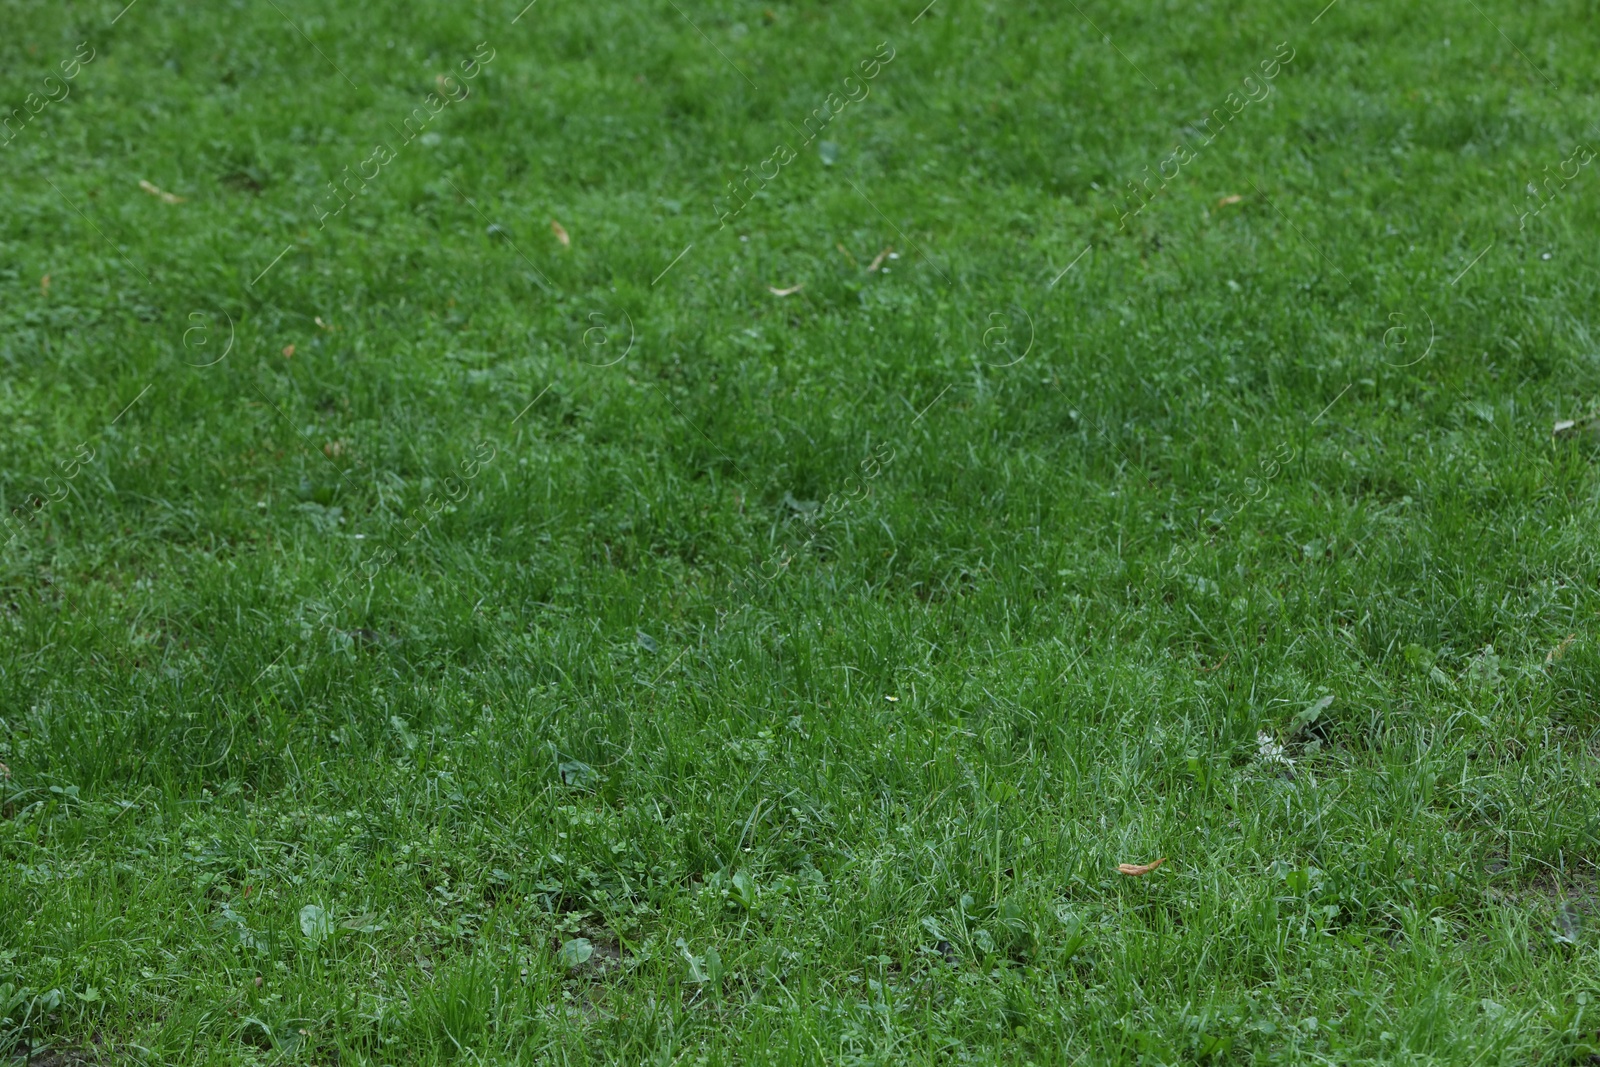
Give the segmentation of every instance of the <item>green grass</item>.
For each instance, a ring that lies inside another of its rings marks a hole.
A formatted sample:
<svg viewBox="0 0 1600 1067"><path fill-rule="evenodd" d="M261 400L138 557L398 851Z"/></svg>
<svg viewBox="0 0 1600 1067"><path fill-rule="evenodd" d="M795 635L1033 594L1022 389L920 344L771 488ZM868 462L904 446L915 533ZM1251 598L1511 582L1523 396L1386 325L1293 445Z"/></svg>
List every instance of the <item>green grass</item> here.
<svg viewBox="0 0 1600 1067"><path fill-rule="evenodd" d="M864 6L799 0L457 4L14 0L0 9L0 111L22 108L0 144L0 539L0 1054L110 1050L118 1063L1588 1063L1600 1050L1598 449L1581 422L1600 413L1600 171L1575 146L1600 146L1595 7L1575 0L1203 4L946 0ZM1143 211L1123 196L1184 144L1186 163ZM730 180L778 171L720 230ZM45 79L87 41L94 57L45 104ZM1578 168L1536 215L1527 183ZM1238 112L1210 144L1200 122L1237 92ZM1143 878L1115 867L1168 858Z"/></svg>

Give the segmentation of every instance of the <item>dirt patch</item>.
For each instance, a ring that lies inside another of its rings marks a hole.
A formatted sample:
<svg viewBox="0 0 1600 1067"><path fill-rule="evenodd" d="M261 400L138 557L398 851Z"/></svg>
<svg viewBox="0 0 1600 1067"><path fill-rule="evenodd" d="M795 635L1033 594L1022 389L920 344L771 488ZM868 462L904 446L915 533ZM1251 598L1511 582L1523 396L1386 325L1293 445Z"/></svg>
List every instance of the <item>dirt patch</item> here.
<svg viewBox="0 0 1600 1067"><path fill-rule="evenodd" d="M7 1067L84 1067L106 1065L116 1062L104 1053L96 1050L46 1050L33 1053L21 1055L7 1061Z"/></svg>
<svg viewBox="0 0 1600 1067"><path fill-rule="evenodd" d="M1490 886L1485 895L1489 901L1523 910L1536 917L1558 942L1577 944L1583 931L1600 927L1600 881L1593 870L1575 869L1560 873L1546 872L1517 884ZM1505 858L1492 855L1485 865L1485 871L1492 877L1502 874L1508 867Z"/></svg>

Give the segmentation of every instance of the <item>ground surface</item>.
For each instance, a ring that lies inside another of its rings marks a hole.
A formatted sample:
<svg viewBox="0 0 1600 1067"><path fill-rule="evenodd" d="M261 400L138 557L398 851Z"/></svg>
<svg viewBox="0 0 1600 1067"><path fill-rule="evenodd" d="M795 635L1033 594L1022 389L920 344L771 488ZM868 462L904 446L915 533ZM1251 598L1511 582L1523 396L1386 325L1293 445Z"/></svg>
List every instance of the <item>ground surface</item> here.
<svg viewBox="0 0 1600 1067"><path fill-rule="evenodd" d="M14 108L0 153L0 489L8 519L0 578L0 1029L6 1049L120 1062L1131 1063L1586 1063L1599 1040L1596 553L1600 304L1595 7L1579 0L1292 3L842 3L727 0L369 3L8 0L0 10L0 106Z"/></svg>

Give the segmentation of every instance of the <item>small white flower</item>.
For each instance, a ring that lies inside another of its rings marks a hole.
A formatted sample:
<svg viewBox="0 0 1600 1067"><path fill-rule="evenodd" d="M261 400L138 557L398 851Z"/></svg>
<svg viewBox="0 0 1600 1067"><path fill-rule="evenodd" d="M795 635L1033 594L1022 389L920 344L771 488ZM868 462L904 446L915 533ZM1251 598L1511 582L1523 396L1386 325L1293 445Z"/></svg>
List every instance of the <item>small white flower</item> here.
<svg viewBox="0 0 1600 1067"><path fill-rule="evenodd" d="M1265 731L1260 731L1257 738L1258 746L1258 759L1262 762L1268 764L1277 764L1285 766L1293 766L1294 760L1286 755L1284 746L1276 741L1271 734Z"/></svg>

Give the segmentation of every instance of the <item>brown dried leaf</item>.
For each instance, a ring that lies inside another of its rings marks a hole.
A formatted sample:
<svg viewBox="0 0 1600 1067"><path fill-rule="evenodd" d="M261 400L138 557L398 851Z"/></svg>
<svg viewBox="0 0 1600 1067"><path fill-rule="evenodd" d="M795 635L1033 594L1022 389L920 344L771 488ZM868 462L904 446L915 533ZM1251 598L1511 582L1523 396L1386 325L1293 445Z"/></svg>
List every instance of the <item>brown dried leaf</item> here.
<svg viewBox="0 0 1600 1067"><path fill-rule="evenodd" d="M286 358L292 358L295 352L295 345L289 344L283 348L282 355Z"/></svg>
<svg viewBox="0 0 1600 1067"><path fill-rule="evenodd" d="M1155 870L1167 861L1166 856L1147 864L1118 864L1117 871L1126 876L1137 877L1145 875Z"/></svg>
<svg viewBox="0 0 1600 1067"><path fill-rule="evenodd" d="M570 237L564 227L557 220L551 220L550 227L552 232L563 247L570 247L571 243Z"/></svg>
<svg viewBox="0 0 1600 1067"><path fill-rule="evenodd" d="M893 252L892 246L886 246L871 262L867 268L868 272L876 272L886 258Z"/></svg>
<svg viewBox="0 0 1600 1067"><path fill-rule="evenodd" d="M186 198L164 191L147 180L141 179L138 184L143 190L169 204L177 204L185 202Z"/></svg>
<svg viewBox="0 0 1600 1067"><path fill-rule="evenodd" d="M326 331L331 332L337 328L330 323L326 322L319 316L315 316L314 319L315 324L320 328Z"/></svg>
<svg viewBox="0 0 1600 1067"><path fill-rule="evenodd" d="M1219 208L1236 204L1242 202L1243 196L1236 194L1232 194L1218 199L1216 206Z"/></svg>
<svg viewBox="0 0 1600 1067"><path fill-rule="evenodd" d="M849 252L841 242L836 242L836 248L851 262L853 266L860 266L855 257Z"/></svg>
<svg viewBox="0 0 1600 1067"><path fill-rule="evenodd" d="M785 297L795 294L803 289L803 282L788 288L782 289L769 286L769 292L778 297Z"/></svg>

